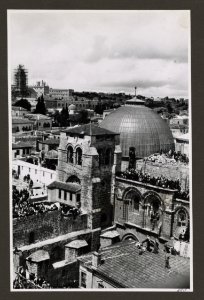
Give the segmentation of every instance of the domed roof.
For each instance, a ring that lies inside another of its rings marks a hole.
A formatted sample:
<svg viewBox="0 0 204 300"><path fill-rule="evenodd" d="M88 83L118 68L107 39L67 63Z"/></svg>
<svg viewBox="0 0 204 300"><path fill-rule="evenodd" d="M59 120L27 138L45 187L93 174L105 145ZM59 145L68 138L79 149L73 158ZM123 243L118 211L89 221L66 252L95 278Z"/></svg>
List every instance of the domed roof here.
<svg viewBox="0 0 204 300"><path fill-rule="evenodd" d="M73 104L71 104L70 106L69 104L68 110L75 110L76 108L77 107Z"/></svg>
<svg viewBox="0 0 204 300"><path fill-rule="evenodd" d="M58 151L57 151L53 149L49 151L48 151L45 156L47 157L45 158L54 159L58 158Z"/></svg>
<svg viewBox="0 0 204 300"><path fill-rule="evenodd" d="M169 128L167 123L157 114L151 109L143 105L142 101L134 101L135 103L131 105L130 101L124 106L122 106L111 113L100 123L100 127L107 129L120 134L120 143L123 157L129 157L129 147L135 147L137 157L145 157L158 152L161 150L165 151L169 151L170 149L174 149L174 142L172 134Z"/></svg>

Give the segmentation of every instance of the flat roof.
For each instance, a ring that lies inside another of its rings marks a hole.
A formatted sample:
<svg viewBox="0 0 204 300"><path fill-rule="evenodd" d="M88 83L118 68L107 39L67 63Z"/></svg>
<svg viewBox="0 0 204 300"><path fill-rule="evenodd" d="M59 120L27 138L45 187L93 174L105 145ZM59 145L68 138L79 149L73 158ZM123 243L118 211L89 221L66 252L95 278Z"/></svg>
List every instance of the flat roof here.
<svg viewBox="0 0 204 300"><path fill-rule="evenodd" d="M12 124L32 124L33 122L33 121L28 119L22 118L12 118Z"/></svg>
<svg viewBox="0 0 204 300"><path fill-rule="evenodd" d="M75 240L73 241L72 241L69 243L65 245L65 247L77 249L88 246L88 243L84 240Z"/></svg>
<svg viewBox="0 0 204 300"><path fill-rule="evenodd" d="M54 181L46 187L49 189L60 189L71 192L75 193L80 191L81 190L81 186L79 184L75 183L67 183L59 181Z"/></svg>
<svg viewBox="0 0 204 300"><path fill-rule="evenodd" d="M112 238L120 236L120 234L115 230L111 230L113 231L108 231L100 235L100 237L108 238Z"/></svg>
<svg viewBox="0 0 204 300"><path fill-rule="evenodd" d="M12 150L16 149L27 148L32 148L33 147L30 143L20 142L18 143L12 143Z"/></svg>
<svg viewBox="0 0 204 300"><path fill-rule="evenodd" d="M53 145L59 145L60 144L60 140L58 139L50 138L52 139L47 139L43 141L37 141L42 144Z"/></svg>

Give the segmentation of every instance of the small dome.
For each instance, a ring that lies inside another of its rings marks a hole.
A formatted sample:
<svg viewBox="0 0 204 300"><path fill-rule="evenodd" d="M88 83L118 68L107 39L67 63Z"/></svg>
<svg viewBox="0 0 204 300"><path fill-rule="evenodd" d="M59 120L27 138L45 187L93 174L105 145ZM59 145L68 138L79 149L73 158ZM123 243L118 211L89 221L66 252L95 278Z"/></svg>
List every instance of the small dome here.
<svg viewBox="0 0 204 300"><path fill-rule="evenodd" d="M70 104L72 105L69 105L68 110L76 110L76 106L74 104Z"/></svg>
<svg viewBox="0 0 204 300"><path fill-rule="evenodd" d="M115 110L107 116L105 118L100 124L100 128L101 127L120 134L120 143L123 157L129 157L129 148L134 146L136 153L136 157L145 157L151 155L151 154L160 152L160 150L167 151L174 148L174 142L172 134L168 125L160 116L151 109L145 106L144 105L143 101L133 98L125 105Z"/></svg>
<svg viewBox="0 0 204 300"><path fill-rule="evenodd" d="M46 156L46 158L50 159L54 159L58 158L58 152L55 150L51 150L47 152L45 156Z"/></svg>

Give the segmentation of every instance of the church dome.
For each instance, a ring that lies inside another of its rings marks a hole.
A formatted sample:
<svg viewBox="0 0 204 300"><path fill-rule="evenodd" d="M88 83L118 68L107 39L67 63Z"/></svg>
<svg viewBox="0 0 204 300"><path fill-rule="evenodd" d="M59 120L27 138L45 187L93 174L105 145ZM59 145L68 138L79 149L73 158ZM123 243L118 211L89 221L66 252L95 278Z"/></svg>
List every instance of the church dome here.
<svg viewBox="0 0 204 300"><path fill-rule="evenodd" d="M45 156L46 158L51 159L57 159L58 157L58 151L57 151L53 149L49 151L48 151Z"/></svg>
<svg viewBox="0 0 204 300"><path fill-rule="evenodd" d="M135 147L136 155L138 157L145 157L151 155L151 154L160 152L160 150L167 151L174 148L174 142L172 134L168 125L160 116L151 109L143 105L145 101L139 100L136 97L132 99L127 101L125 106L120 107L105 117L105 119L100 123L100 127L104 128L117 133L120 133L120 143L123 157L129 157L129 147Z"/></svg>

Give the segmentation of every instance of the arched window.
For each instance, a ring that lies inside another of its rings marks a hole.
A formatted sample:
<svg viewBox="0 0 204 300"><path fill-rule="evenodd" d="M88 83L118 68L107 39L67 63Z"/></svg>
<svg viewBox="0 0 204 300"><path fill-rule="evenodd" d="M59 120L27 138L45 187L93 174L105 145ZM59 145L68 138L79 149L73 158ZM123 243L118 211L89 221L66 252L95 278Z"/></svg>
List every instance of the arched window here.
<svg viewBox="0 0 204 300"><path fill-rule="evenodd" d="M76 164L78 165L82 165L82 149L81 148L77 148L76 151Z"/></svg>
<svg viewBox="0 0 204 300"><path fill-rule="evenodd" d="M182 227L187 226L187 216L186 212L182 209L181 208L178 212L177 219L177 226Z"/></svg>
<svg viewBox="0 0 204 300"><path fill-rule="evenodd" d="M108 165L111 163L111 157L112 153L111 149L107 149L105 155L105 164Z"/></svg>
<svg viewBox="0 0 204 300"><path fill-rule="evenodd" d="M158 212L159 208L160 208L160 204L159 200L155 199L154 199L151 204L152 204L152 209L154 213Z"/></svg>
<svg viewBox="0 0 204 300"><path fill-rule="evenodd" d="M73 163L73 148L70 146L68 146L67 151L67 162L72 163Z"/></svg>
<svg viewBox="0 0 204 300"><path fill-rule="evenodd" d="M77 176L73 175L69 177L66 182L76 183L80 184L81 182L79 178Z"/></svg>
<svg viewBox="0 0 204 300"><path fill-rule="evenodd" d="M127 199L130 205L130 209L134 212L135 211L139 211L140 198L141 200L139 193L138 194L135 190L131 190L126 194L125 199L126 201Z"/></svg>

